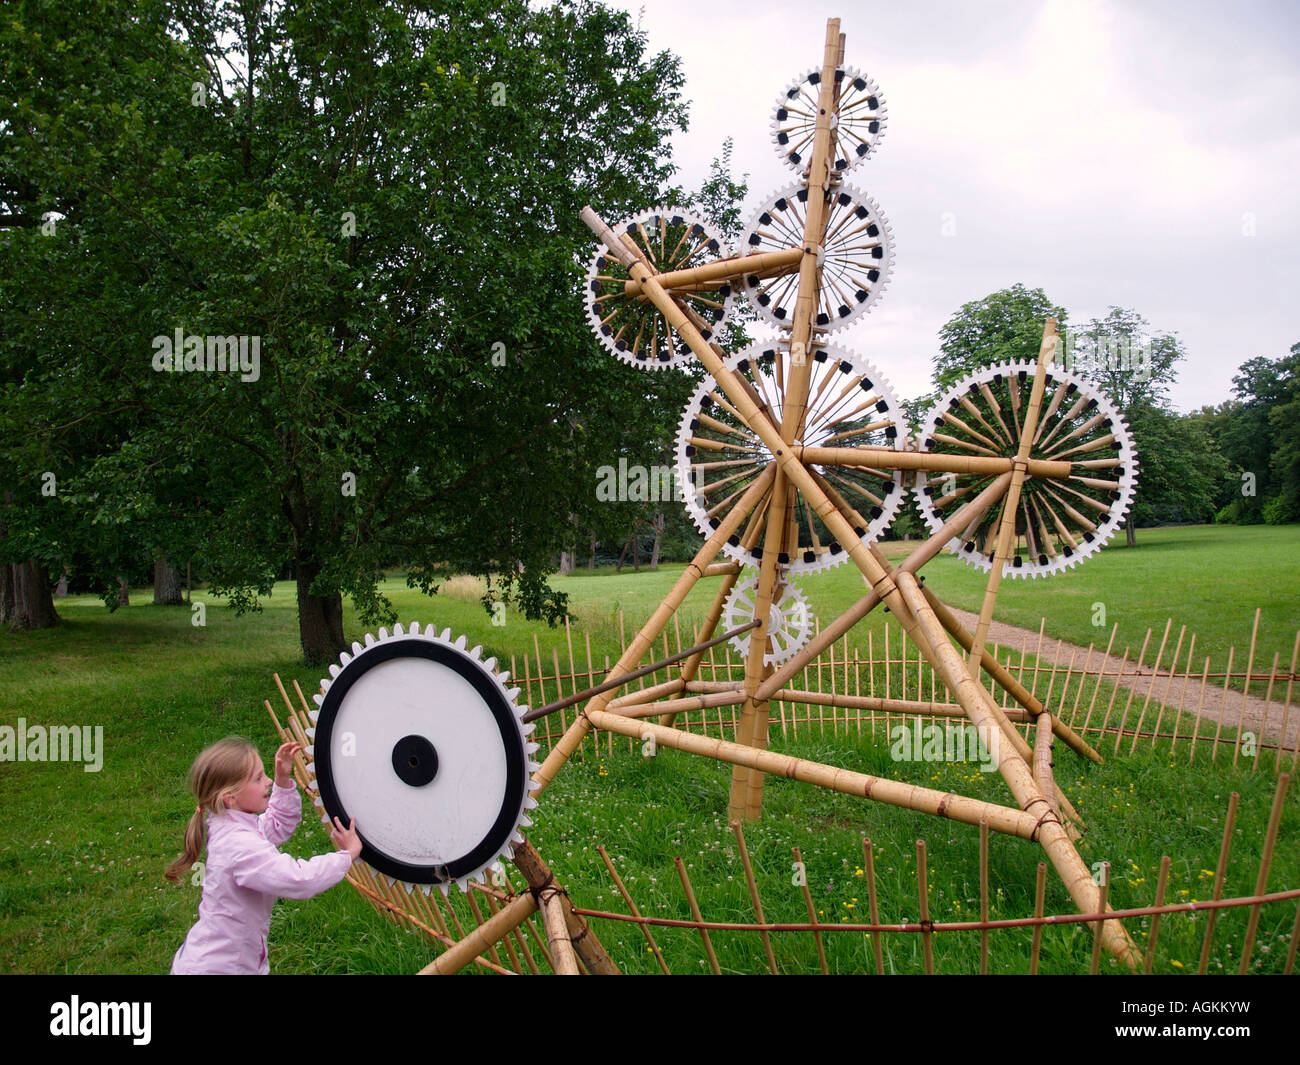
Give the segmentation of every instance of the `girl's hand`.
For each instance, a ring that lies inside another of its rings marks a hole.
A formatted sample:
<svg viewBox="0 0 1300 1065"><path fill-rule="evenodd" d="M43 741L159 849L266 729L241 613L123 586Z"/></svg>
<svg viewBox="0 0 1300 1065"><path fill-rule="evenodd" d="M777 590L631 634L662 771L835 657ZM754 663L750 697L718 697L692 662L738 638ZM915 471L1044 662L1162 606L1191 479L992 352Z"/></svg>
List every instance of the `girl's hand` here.
<svg viewBox="0 0 1300 1065"><path fill-rule="evenodd" d="M275 755L275 774L274 779L277 786L284 788L290 787L292 781L293 755L302 749L302 744L295 742L287 742L278 748Z"/></svg>
<svg viewBox="0 0 1300 1065"><path fill-rule="evenodd" d="M345 850L350 854L354 861L359 858L362 847L361 841L355 830L355 817L352 818L348 827L344 828L339 818L335 816L330 833L330 837L338 850Z"/></svg>

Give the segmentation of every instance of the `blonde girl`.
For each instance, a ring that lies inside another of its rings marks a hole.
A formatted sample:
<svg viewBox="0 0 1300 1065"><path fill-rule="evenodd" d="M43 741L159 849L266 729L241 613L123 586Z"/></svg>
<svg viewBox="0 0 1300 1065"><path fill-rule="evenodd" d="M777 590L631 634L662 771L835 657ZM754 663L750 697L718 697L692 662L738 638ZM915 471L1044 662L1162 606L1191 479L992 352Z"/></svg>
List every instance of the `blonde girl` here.
<svg viewBox="0 0 1300 1065"><path fill-rule="evenodd" d="M198 920L175 955L171 970L172 974L268 974L267 937L272 907L277 897L304 899L320 894L344 878L362 848L354 823L345 828L337 817L329 834L338 851L301 861L278 851L301 822L301 800L291 774L293 756L302 745L286 742L275 752L274 781L266 775L258 750L245 740L231 736L203 750L192 765L188 779L198 802L186 828L184 853L164 871L167 879L176 882L191 870L206 848Z"/></svg>

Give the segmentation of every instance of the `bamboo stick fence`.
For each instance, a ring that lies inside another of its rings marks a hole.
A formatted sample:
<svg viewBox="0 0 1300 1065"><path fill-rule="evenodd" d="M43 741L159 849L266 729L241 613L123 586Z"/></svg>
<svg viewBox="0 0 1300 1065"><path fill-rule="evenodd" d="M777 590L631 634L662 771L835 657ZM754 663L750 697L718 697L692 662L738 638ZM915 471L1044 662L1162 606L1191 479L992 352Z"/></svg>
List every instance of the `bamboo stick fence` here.
<svg viewBox="0 0 1300 1065"><path fill-rule="evenodd" d="M1106 756L1159 747L1192 763L1226 761L1295 774L1300 760L1300 630L1296 634L1289 663L1276 656L1267 672L1254 667L1260 615L1257 610L1245 669L1232 647L1221 670L1195 655L1196 636L1168 621L1161 635L1149 629L1135 659L1115 648L1116 625L1104 647L1093 646L1070 655L1064 663L1050 661L1060 644L1043 633L1012 648L992 645L993 658L1033 697L1052 706L1054 714ZM927 724L965 717L957 703L947 698L942 680L893 622L879 639L869 632L865 649L841 638L772 697L782 738L810 734L888 736L891 727L920 719ZM536 636L531 656L510 655L512 681L523 689L521 700L535 707L601 683L611 667L610 659L594 660L589 639L576 641L568 618L562 635L546 653ZM660 704L661 711L674 711L676 728L731 738L739 724L739 702L724 695L743 679L745 664L726 643L706 650L692 680L680 690L682 705ZM675 684L675 669L639 677L610 705L616 709L659 698ZM539 719L534 737L546 754L565 732L574 710ZM1033 719L998 686L999 706L1033 746ZM666 629L653 653L664 659L692 645L676 626L671 637ZM579 748L612 753L619 742L612 734L587 735ZM628 736L628 751L634 751L639 741ZM621 612L616 616L620 634L625 630Z"/></svg>
<svg viewBox="0 0 1300 1065"><path fill-rule="evenodd" d="M979 920L934 920L929 910L931 877L925 840L916 841L917 918L881 919L872 841L863 839L862 882L868 920L828 919L816 908L806 875L800 887L803 920L768 920L741 823L731 822L754 919L709 919L710 899L699 894L680 854L662 881L678 880L689 918L644 913L604 844L595 846L624 910L579 907L557 887L538 898L516 868L508 867L464 896L409 893L357 862L348 880L387 919L420 934L441 951L461 943L458 965L470 961L465 943L484 947L472 961L479 971L506 975L574 970L572 952L556 957L554 929L564 913L593 921L608 940L622 924L637 927L658 972L673 972L662 943L699 940L691 954L702 971L722 972L715 945L720 939L756 938L762 970L831 972L826 948L837 936L862 935L866 970L893 972L901 959L919 953L919 971L935 973L935 937L978 937L978 972L988 972L992 937L1028 939L1027 972L1038 973L1049 928L1088 927L1094 942L1088 972L1101 972L1100 913L1045 913L1047 863L1039 862L1033 914L990 920L989 827L980 824ZM1178 921L1205 920L1199 961L1162 959L1162 966L1206 973L1220 915L1244 908L1249 915L1237 971L1249 972L1264 912L1276 930L1279 911L1294 912L1289 934L1263 947L1287 946L1273 971L1294 972L1300 933L1300 889L1266 890L1285 798L1299 755L1300 709L1294 705L1299 632L1288 670L1252 671L1259 620L1257 611L1246 669L1234 670L1235 650L1222 671L1194 661L1195 637L1180 631L1168 658L1172 621L1158 640L1149 631L1134 662L1126 650L1113 665L1115 630L1105 648L1053 664L1043 632L1017 649L992 647L993 657L1017 682L1110 758L1157 747L1193 763L1241 766L1243 759L1278 774L1253 892L1225 897L1229 850L1236 832L1237 793L1230 797L1210 900L1168 901L1171 857L1164 856L1150 904L1109 911L1106 918L1148 920L1142 971L1151 972L1158 959L1161 930ZM961 706L945 700L941 681L895 626L887 625L879 640L868 632L865 652L841 639L772 698L782 737L887 737L895 724L961 720ZM691 683L669 668L639 677L609 705L625 715L638 703L674 713L675 728L698 735L735 736L740 701L727 692L743 677L745 665L724 642L703 652ZM611 665L593 658L589 637L577 643L568 620L561 637L545 651L536 636L533 655L511 659L511 673L530 705L539 706L598 684ZM584 737L577 757L613 757L626 737L632 755L641 738L600 731ZM567 710L539 719L534 737L547 751L565 733ZM1038 724L1000 689L1003 710L1031 745ZM687 646L678 625L651 652L664 659ZM280 688L289 719L281 734L294 736L304 725L291 697ZM1218 720L1202 718L1208 693L1220 694ZM1262 711L1246 697L1252 689L1263 689ZM920 949L889 950L919 935ZM1102 874L1102 911L1109 889L1108 862ZM797 846L791 853L800 870L807 870ZM1242 742L1255 725L1253 746Z"/></svg>

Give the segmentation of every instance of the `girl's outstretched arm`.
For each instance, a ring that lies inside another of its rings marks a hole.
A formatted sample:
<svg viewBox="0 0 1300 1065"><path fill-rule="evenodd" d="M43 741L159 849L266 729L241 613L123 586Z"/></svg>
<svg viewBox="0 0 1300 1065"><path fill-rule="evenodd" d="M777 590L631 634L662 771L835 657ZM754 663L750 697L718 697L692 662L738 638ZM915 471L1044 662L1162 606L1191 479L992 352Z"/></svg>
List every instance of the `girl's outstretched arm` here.
<svg viewBox="0 0 1300 1065"><path fill-rule="evenodd" d="M301 798L297 792L292 774L293 756L303 746L296 742L287 742L278 748L275 757L274 787L266 810L259 819L260 829L264 837L277 846L290 838L302 819Z"/></svg>
<svg viewBox="0 0 1300 1065"><path fill-rule="evenodd" d="M280 852L267 840L253 840L250 833L249 844L233 863L233 878L239 886L284 898L303 899L310 898L332 887L344 878L351 867L353 856L347 849L302 860Z"/></svg>

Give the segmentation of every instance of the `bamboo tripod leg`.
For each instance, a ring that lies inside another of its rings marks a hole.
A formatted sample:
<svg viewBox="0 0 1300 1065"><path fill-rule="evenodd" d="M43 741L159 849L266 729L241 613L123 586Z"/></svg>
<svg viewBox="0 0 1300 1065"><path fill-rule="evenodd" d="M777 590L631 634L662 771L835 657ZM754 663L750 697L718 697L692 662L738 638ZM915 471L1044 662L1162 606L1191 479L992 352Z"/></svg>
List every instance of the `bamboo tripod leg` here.
<svg viewBox="0 0 1300 1065"><path fill-rule="evenodd" d="M418 975L445 975L457 972L521 924L538 909L537 900L530 894L522 894L505 906L492 917L445 951L421 971Z"/></svg>
<svg viewBox="0 0 1300 1065"><path fill-rule="evenodd" d="M696 642L707 642L712 636L720 620L727 599L734 588L740 573L740 569L738 565L735 571L725 576ZM694 679L703 659L704 652L700 651L690 657L682 666L679 673L679 678L683 686ZM660 717L659 724L670 727L675 724L676 713L667 713Z"/></svg>
<svg viewBox="0 0 1300 1065"><path fill-rule="evenodd" d="M1074 847L1064 826L1039 787L1029 766L1017 751L1003 747L998 753L999 770L1022 810L1031 813L1039 819L1037 837L1081 912L1100 912L1102 897L1090 871ZM923 597L913 575L899 574L898 586L911 605L916 624L925 634L938 662L939 672L978 729L999 730L993 699L984 688L970 677L962 660ZM1102 942L1110 954L1134 968L1141 963L1140 954L1119 922L1113 919L1103 922Z"/></svg>
<svg viewBox="0 0 1300 1065"><path fill-rule="evenodd" d="M634 668L652 645L707 566L775 478L775 467L769 466L750 486L737 504L708 539L674 585L670 592L607 675L607 679L620 676ZM580 713L554 747L533 779L533 796L540 794L582 742L590 728L587 718ZM603 709L614 695L612 689L594 697L588 705L597 709Z"/></svg>
<svg viewBox="0 0 1300 1065"><path fill-rule="evenodd" d="M744 686L747 696L742 706L735 741L747 746L765 747L768 702L754 699L753 694L765 677L764 655L768 652L770 608L777 592L777 566L786 524L786 477L778 468L775 478L767 520L760 573L755 598L755 619L759 625L750 631ZM728 815L730 821L760 816L761 811L761 776L749 767L735 766L732 773ZM759 813L751 813L753 780L757 776Z"/></svg>
<svg viewBox="0 0 1300 1065"><path fill-rule="evenodd" d="M1012 540L1015 534L1016 514L1027 470L1029 455L1036 432L1038 419L1046 383L1046 371L1054 356L1057 342L1056 319L1049 317L1045 324L1034 381L1021 432L1011 481L1000 517L996 548L974 637L969 651L968 670L978 682L981 660L1004 567L1009 557Z"/></svg>
<svg viewBox="0 0 1300 1065"><path fill-rule="evenodd" d="M1043 704L1037 699L984 649L981 656L982 667L1026 710L1036 716L1044 712ZM958 640L964 650L969 651L975 638L971 634L933 592L923 586L922 591L938 619L945 629ZM1098 763L1104 761L1099 753L1063 721L1054 716L1053 723L1054 733L1081 756Z"/></svg>

